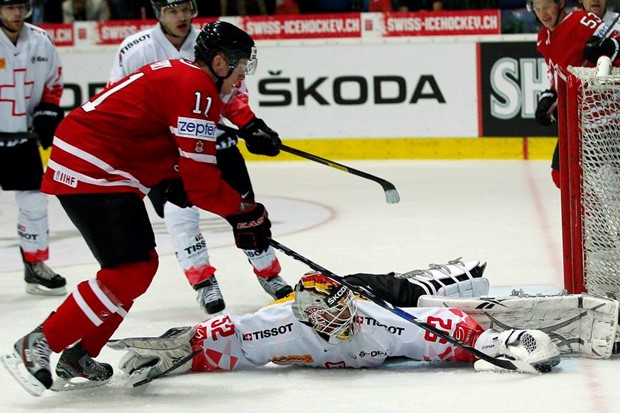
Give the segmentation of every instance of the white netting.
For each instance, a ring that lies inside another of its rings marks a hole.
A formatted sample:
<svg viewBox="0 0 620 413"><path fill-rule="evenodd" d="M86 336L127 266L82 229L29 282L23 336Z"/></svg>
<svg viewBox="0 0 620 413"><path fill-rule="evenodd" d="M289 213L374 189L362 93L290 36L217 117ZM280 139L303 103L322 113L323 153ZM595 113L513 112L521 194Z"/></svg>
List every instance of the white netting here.
<svg viewBox="0 0 620 413"><path fill-rule="evenodd" d="M588 292L595 294L620 296L620 70L614 68L609 76L596 78L596 69L579 67L569 69L582 83L577 95L577 118L582 137L579 164L582 169L581 189L583 245L584 273L584 284Z"/></svg>

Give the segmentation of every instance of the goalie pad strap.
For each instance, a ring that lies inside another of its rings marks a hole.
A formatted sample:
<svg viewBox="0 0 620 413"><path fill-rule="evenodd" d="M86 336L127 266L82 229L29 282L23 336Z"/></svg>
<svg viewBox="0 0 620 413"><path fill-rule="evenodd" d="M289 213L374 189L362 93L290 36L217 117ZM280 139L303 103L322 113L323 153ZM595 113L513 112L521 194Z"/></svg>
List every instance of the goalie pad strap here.
<svg viewBox="0 0 620 413"><path fill-rule="evenodd" d="M618 326L619 302L615 300L582 294L575 295L527 296L522 295L499 298L464 299L432 296L422 296L419 301L420 307L450 307L459 308L471 316L486 329L506 330L515 328L541 330L549 335L564 354L575 353L588 357L598 359L608 358L612 355L615 345L620 339Z"/></svg>

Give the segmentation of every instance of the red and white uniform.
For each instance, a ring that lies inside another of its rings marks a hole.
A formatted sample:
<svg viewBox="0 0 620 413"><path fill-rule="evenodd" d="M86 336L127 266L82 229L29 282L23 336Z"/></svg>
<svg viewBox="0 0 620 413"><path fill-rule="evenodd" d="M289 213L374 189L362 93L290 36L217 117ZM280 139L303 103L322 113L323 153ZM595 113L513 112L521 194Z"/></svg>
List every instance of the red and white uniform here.
<svg viewBox="0 0 620 413"><path fill-rule="evenodd" d="M185 58L191 61L194 57L194 49L198 33L192 26L180 49L176 48L166 37L159 23L151 28L127 37L119 47L107 83L112 84L146 65L160 60ZM196 207L182 208L170 203L166 203L164 217L166 226L171 238L177 259L191 285L201 282L215 273L215 268L211 266L207 246L200 229L200 212ZM230 94L220 96L224 104L222 115L238 126L244 126L255 116L248 103L248 93L246 84L244 80ZM280 269L274 250L271 248L259 255L252 251L248 256L256 274L271 276L279 273ZM226 139L216 141L218 151L236 145L236 139ZM218 129L215 134L219 136L223 133Z"/></svg>
<svg viewBox="0 0 620 413"><path fill-rule="evenodd" d="M63 90L62 65L57 51L52 41L44 30L30 24L26 23L19 35L17 44L13 44L4 32L0 29L0 132L8 133L15 132L28 132L32 125L32 115L36 107L43 102L59 105ZM0 146L4 146L5 142L0 141ZM18 143L13 141L10 145Z"/></svg>
<svg viewBox="0 0 620 413"><path fill-rule="evenodd" d="M196 334L191 342L192 350L203 349L193 360L192 371L234 370L265 365L270 362L277 364L329 368L350 368L373 367L380 365L389 357L403 357L423 361L449 361L472 362L476 359L470 354L369 301L357 300L358 311L356 321L359 325L359 331L351 337L336 344L330 344L318 337L314 330L298 321L291 311L292 298L287 298L265 307L255 313L241 316L225 315L212 318L194 327ZM456 308L403 308L417 318L438 328L472 346L483 331L482 327L466 314Z"/></svg>
<svg viewBox="0 0 620 413"><path fill-rule="evenodd" d="M0 30L0 133L27 133L32 127L32 115L36 107L41 103L48 103L59 105L63 90L62 65L57 51L52 41L44 30L25 22L15 45L7 36L4 31ZM15 190L15 196L19 211L17 221L17 230L25 260L29 262L45 262L49 256L49 231L47 209L47 197L38 191L38 183L39 175L36 183L29 191ZM7 151L2 155L10 158L14 157L12 149L24 144L26 139L0 139L0 151ZM9 171L10 177L4 175L0 182L8 179L15 183L22 181L26 175L15 168L8 167L4 169ZM19 164L22 169L37 170L41 168L39 158L36 154L29 159L36 159L39 165L23 164ZM34 146L17 148L24 151L38 151Z"/></svg>
<svg viewBox="0 0 620 413"><path fill-rule="evenodd" d="M202 209L224 216L239 212L241 197L228 184L221 180L215 157L215 127L221 115L222 104L213 81L203 70L187 60L171 60L158 62L145 67L95 96L91 100L69 114L57 129L52 152L42 189L45 193L58 194L132 192L144 195L163 179L181 176L190 201Z"/></svg>
<svg viewBox="0 0 620 413"><path fill-rule="evenodd" d="M593 36L601 36L607 32L607 25L599 17L592 13L580 10L569 13L552 31L544 27L539 31L537 41L537 49L545 59L547 66L548 74L551 84L551 88L555 90L559 80L565 81L568 66L583 66L584 64L583 50L588 39ZM585 66L593 68L594 63L586 62ZM610 37L617 37L618 33L614 31Z"/></svg>

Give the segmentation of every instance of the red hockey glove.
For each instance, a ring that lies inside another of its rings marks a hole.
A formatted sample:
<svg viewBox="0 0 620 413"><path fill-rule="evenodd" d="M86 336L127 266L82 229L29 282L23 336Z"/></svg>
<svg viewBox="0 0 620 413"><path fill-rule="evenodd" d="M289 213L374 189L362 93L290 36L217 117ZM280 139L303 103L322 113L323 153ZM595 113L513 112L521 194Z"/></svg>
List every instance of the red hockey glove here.
<svg viewBox="0 0 620 413"><path fill-rule="evenodd" d="M231 224L237 247L244 250L264 251L268 249L271 236L271 223L268 217L268 214L263 205L259 203L245 203L241 204L245 207L241 212L226 217L227 221Z"/></svg>

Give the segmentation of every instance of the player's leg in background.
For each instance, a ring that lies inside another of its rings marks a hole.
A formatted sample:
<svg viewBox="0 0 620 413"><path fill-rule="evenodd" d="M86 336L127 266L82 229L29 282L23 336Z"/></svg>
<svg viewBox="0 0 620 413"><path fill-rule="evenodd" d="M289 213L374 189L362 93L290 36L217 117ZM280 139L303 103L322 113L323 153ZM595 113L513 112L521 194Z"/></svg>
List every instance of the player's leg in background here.
<svg viewBox="0 0 620 413"><path fill-rule="evenodd" d="M167 230L170 235L177 260L190 284L197 292L197 300L202 309L209 314L215 314L225 309L225 303L215 276L215 268L210 263L207 245L200 228L200 215L198 207L181 208L167 201L164 206L164 218Z"/></svg>
<svg viewBox="0 0 620 413"><path fill-rule="evenodd" d="M17 233L19 239L21 256L25 267L24 274L26 285L26 291L31 294L42 295L66 295L66 280L48 267L45 263L49 258L48 197L40 192L43 170L39 149L35 140L27 140L26 142L10 147L0 147L0 167L1 185L5 191L15 191L15 197L18 208Z"/></svg>
<svg viewBox="0 0 620 413"><path fill-rule="evenodd" d="M292 288L286 282L279 274L281 270L280 264L273 248L269 247L266 251L261 251L243 250L253 268L259 282L263 288L272 298L277 299L282 298L292 292ZM254 193L245 161L242 155L236 145L223 149L217 150L217 162L223 178L228 183L238 192L242 195L243 199L250 201L255 201Z"/></svg>

